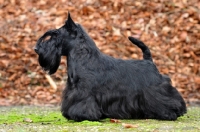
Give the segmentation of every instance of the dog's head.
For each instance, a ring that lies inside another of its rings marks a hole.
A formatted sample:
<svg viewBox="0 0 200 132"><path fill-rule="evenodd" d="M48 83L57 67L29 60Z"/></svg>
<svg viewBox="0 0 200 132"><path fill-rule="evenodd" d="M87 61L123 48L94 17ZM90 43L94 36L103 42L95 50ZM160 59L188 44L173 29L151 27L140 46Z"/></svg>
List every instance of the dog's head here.
<svg viewBox="0 0 200 132"><path fill-rule="evenodd" d="M63 26L58 29L48 31L42 36L38 40L34 50L39 56L39 63L44 70L48 72L48 74L52 74L56 72L59 66L62 54L63 55L68 56L68 55L72 49L76 48L77 50L84 46L84 43L87 37L86 34L79 24L75 24L71 18L69 13L68 15L68 18Z"/></svg>

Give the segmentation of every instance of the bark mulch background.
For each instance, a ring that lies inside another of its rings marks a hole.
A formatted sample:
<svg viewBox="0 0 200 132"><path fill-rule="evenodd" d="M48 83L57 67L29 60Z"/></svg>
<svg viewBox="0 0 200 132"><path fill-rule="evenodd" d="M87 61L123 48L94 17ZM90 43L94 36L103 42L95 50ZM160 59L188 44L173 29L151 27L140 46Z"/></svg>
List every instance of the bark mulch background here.
<svg viewBox="0 0 200 132"><path fill-rule="evenodd" d="M56 74L48 77L38 64L37 60L37 56L33 50L37 40L43 33L50 29L58 28L63 25L67 17L68 11L70 11L72 18L77 22L83 25L102 52L118 58L129 59L142 59L142 54L140 50L128 41L127 37L132 36L137 37L148 45L152 53L154 61L162 74L167 74L171 77L173 85L180 91L184 98L188 103L200 101L200 0L194 0L140 0L136 1L130 0L55 0L0 0L0 105L8 106L9 105L52 105L59 104L61 100L61 93L64 87L67 78L66 73L66 61L64 56L62 59L61 64Z"/></svg>

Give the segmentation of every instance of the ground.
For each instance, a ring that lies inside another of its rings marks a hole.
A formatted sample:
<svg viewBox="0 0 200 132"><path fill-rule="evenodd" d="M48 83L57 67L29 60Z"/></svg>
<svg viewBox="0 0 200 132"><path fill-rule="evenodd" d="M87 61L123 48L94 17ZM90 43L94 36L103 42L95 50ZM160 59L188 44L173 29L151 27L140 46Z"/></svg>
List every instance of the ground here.
<svg viewBox="0 0 200 132"><path fill-rule="evenodd" d="M200 131L200 107L188 107L188 113L181 117L180 117L175 121L162 121L147 119L149 120L127 120L105 119L98 122L85 121L79 122L73 122L75 121L65 119L61 114L58 107L47 107L25 106L21 106L17 107L0 107L0 132L58 132L73 132L71 131L78 132L103 132L107 131L112 132L128 131L147 132L180 132L184 131L195 132Z"/></svg>

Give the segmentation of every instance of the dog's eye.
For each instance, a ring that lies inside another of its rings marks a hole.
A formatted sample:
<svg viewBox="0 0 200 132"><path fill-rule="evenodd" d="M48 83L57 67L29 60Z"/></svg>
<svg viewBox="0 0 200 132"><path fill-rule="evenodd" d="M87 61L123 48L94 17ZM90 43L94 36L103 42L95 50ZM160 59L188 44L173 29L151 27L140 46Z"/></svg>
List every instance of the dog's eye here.
<svg viewBox="0 0 200 132"><path fill-rule="evenodd" d="M77 30L71 30L69 33L70 37L75 38L77 37Z"/></svg>
<svg viewBox="0 0 200 132"><path fill-rule="evenodd" d="M78 35L77 34L76 32L72 33L69 35L73 38L74 38Z"/></svg>
<svg viewBox="0 0 200 132"><path fill-rule="evenodd" d="M78 38L80 38L80 42L83 43L85 40L84 36L82 35Z"/></svg>

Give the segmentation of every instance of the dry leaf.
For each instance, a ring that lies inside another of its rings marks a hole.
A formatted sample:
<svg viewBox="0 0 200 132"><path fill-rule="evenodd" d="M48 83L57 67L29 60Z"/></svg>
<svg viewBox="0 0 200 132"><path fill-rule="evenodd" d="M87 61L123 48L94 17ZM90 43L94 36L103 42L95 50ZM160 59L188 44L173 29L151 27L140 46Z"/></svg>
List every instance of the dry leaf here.
<svg viewBox="0 0 200 132"><path fill-rule="evenodd" d="M121 123L121 121L117 119L110 119L110 122L113 123Z"/></svg>
<svg viewBox="0 0 200 132"><path fill-rule="evenodd" d="M122 126L125 128L137 128L139 126L137 125L129 124L123 123L122 122Z"/></svg>
<svg viewBox="0 0 200 132"><path fill-rule="evenodd" d="M24 122L32 123L33 121L29 118L24 118L23 121Z"/></svg>

